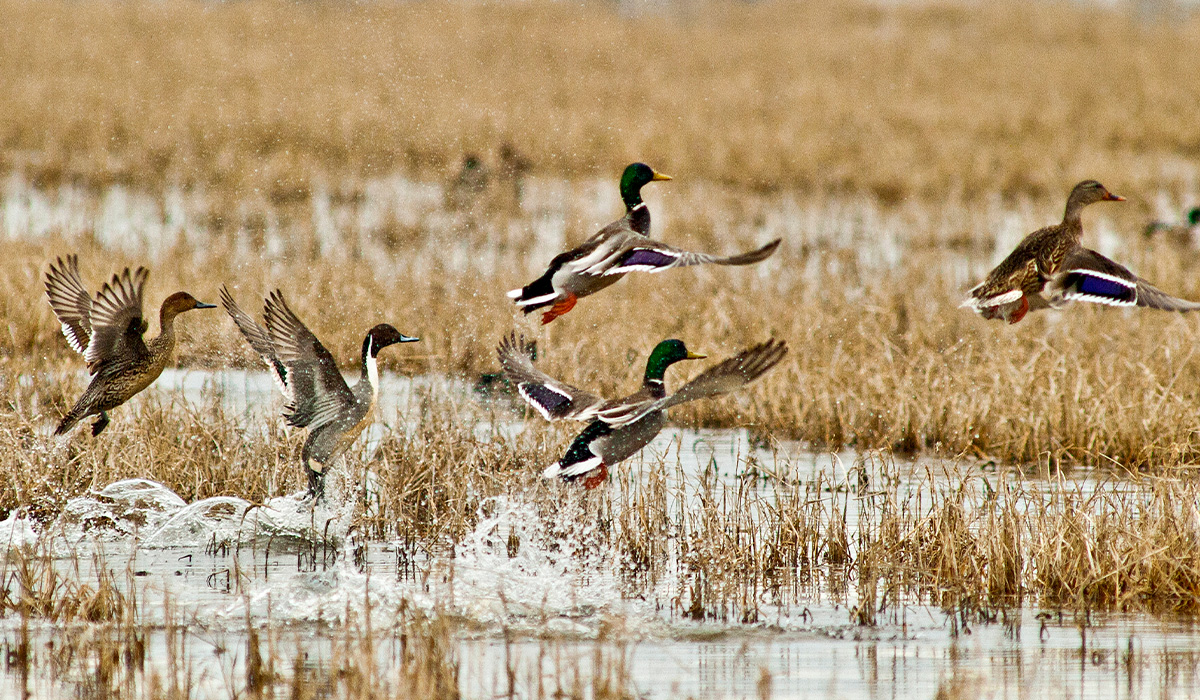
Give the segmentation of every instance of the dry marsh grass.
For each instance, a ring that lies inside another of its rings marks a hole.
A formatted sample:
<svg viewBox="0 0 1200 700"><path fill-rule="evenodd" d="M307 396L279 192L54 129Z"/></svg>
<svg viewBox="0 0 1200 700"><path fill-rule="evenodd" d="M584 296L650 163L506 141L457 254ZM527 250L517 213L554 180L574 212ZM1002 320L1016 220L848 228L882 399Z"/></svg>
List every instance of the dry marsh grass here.
<svg viewBox="0 0 1200 700"><path fill-rule="evenodd" d="M1029 463L1114 465L1130 469L1154 469L1200 461L1195 414L1200 375L1194 354L1199 335L1192 317L1074 306L1059 314L1037 314L1013 328L986 322L956 307L967 284L945 274L956 266L945 252L912 250L898 268L853 263L855 240L846 249L787 245L758 271L677 271L658 276L631 276L545 329L515 313L501 292L525 281L537 263L512 252L485 270L427 269L434 253L330 261L301 254L263 261L241 258L228 238L214 235L211 243L192 251L172 250L154 259L102 249L79 238L1 243L9 262L0 266L9 333L1 339L15 409L34 420L56 419L82 390L81 361L67 347L40 288L46 262L69 249L80 252L86 278L95 285L120 265L147 264L152 270L148 306L180 288L211 302L220 283L228 282L245 308L256 309L265 291L280 285L297 311L350 372L356 370L362 335L372 324L387 320L423 342L382 353L383 365L409 373L447 373L471 378L496 369L494 344L516 325L540 340L542 366L553 375L611 396L623 396L638 384L648 350L662 337L679 337L717 358L772 336L787 340L795 350L778 369L736 396L677 407L672 414L680 424L712 427L740 425L764 437L798 439L820 448L884 448L903 453L929 452ZM182 317L181 365L218 367L259 365L223 313L215 309ZM1138 271L1180 296L1200 297L1200 287L1173 250L1151 249L1125 257ZM741 230L713 248L748 247L755 238ZM667 376L671 386L681 385L696 368L678 367ZM125 457L141 463L176 456L157 454ZM206 432L205 417L197 414L189 431ZM431 241L454 235L451 229L435 229ZM133 420L119 409L115 422ZM987 257L972 268L982 275ZM41 391L20 384L35 381Z"/></svg>
<svg viewBox="0 0 1200 700"><path fill-rule="evenodd" d="M8 322L0 353L52 370L60 389L25 409L52 416L69 402L79 383L63 384L68 352L42 296L40 278L52 257L76 250L93 285L124 265L152 267L150 305L177 288L211 301L224 281L248 310L276 285L345 367L353 367L365 328L383 319L425 339L418 347L384 353L384 365L412 373L476 374L495 370L493 346L519 320L500 292L530 280L561 245L547 246L547 226L574 243L616 214L610 186L598 207L587 186L548 175L614 174L627 160L646 159L680 178L649 193L660 238L699 249L732 251L781 234L787 242L773 260L746 270L694 270L630 278L538 333L547 370L614 396L635 386L645 354L659 338L678 336L718 356L775 335L797 349L782 367L739 397L679 407L675 419L689 425L737 425L834 449L847 446L1050 463L1112 463L1138 470L1200 459L1193 409L1200 387L1192 356L1197 336L1191 319L1080 308L1002 329L956 309L960 294L1019 234L1057 219L1069 184L1091 175L1137 201L1096 214L1128 240L1143 224L1153 196L1194 197L1196 124L1189 111L1197 74L1179 56L1195 55L1200 33L1194 20L1150 25L1100 7L936 4L892 7L847 3L811 8L792 4L706 5L695 16L622 19L605 6L412 4L397 6L84 2L76 5L0 0L13 37L0 48L0 164L51 198L88 200L96 219L32 221L1 243L0 312ZM507 145L533 161L533 177L489 184L459 202L450 184L445 202L412 184L381 207L373 191L399 171L446 181L466 151L491 160ZM218 310L182 318L184 365L256 365ZM1192 254L1154 243L1118 258L1171 293L1200 298ZM151 201L157 239L117 246L101 236L106 208L133 196ZM191 208L181 220L170 214L179 198Z"/></svg>
<svg viewBox="0 0 1200 700"><path fill-rule="evenodd" d="M569 176L611 172L638 158L696 179L762 189L870 193L887 201L1055 193L1088 176L1097 176L1116 189L1194 188L1200 128L1193 116L1200 79L1187 58L1200 52L1200 26L1195 19L1145 23L1121 9L1061 3L901 4L704 3L678 15L621 17L613 4L496 3L298 4L266 1L232 4L3 1L8 35L0 53L0 164L43 183L129 183L154 189L171 182L204 187L239 200L256 195L279 203L304 199L321 183L333 187L389 172L448 173L470 152L494 159L504 145L517 149L537 172Z"/></svg>

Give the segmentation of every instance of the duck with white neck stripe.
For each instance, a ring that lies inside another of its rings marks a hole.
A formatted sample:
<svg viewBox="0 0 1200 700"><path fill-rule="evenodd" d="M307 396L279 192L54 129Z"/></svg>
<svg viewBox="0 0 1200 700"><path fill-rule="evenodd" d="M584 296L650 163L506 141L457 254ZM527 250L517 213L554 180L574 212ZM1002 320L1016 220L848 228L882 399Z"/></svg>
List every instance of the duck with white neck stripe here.
<svg viewBox="0 0 1200 700"><path fill-rule="evenodd" d="M221 290L222 304L253 349L266 363L287 399L283 414L289 425L311 429L300 455L308 476L308 495L317 501L323 499L325 476L333 461L345 452L371 420L379 389L378 354L381 349L396 343L417 342L419 338L406 336L388 324L378 324L369 331L363 341L360 379L351 389L342 376L332 355L287 305L281 291L275 290L265 299L264 310L265 329L237 305L226 287Z"/></svg>

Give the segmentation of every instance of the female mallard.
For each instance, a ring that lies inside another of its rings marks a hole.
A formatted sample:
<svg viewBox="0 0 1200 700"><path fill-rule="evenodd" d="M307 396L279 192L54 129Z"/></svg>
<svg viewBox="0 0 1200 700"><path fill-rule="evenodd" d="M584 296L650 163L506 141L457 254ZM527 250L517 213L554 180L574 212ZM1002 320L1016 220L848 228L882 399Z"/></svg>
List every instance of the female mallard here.
<svg viewBox="0 0 1200 700"><path fill-rule="evenodd" d="M1060 307L1074 300L1118 306L1139 306L1176 311L1200 310L1200 304L1169 296L1122 266L1091 250L1080 246L1082 233L1081 212L1086 205L1101 201L1125 201L1094 180L1087 180L1076 185L1068 199L1063 220L1060 224L1040 229L1030 234L978 285L972 289L963 304L988 319L1002 318L1011 324L1019 321L1031 310Z"/></svg>
<svg viewBox="0 0 1200 700"><path fill-rule="evenodd" d="M62 326L62 330L70 346L85 357L92 380L81 397L62 419L54 435L66 434L83 418L93 415L100 416L92 425L92 436L98 436L111 421L107 412L121 405L155 381L171 359L175 344L174 321L177 315L189 310L216 307L198 301L188 293L180 291L168 296L160 307L160 334L147 342L143 337L148 327L142 308L144 287L149 272L140 266L132 275L128 268L105 284L94 300L81 281L77 255L68 255L65 262L61 257L51 265L44 281L49 302Z"/></svg>
<svg viewBox="0 0 1200 700"><path fill-rule="evenodd" d="M283 414L288 424L297 427L310 427L310 432L302 448L302 460L308 476L308 494L316 500L323 498L325 474L331 463L347 449L369 423L379 389L377 355L381 349L395 343L416 342L420 338L404 336L389 324L378 324L369 331L363 341L360 380L351 389L339 371L332 355L287 305L281 291L275 290L266 298L264 306L265 329L238 306L225 286L221 290L222 304L252 348L266 363L287 399Z"/></svg>
<svg viewBox="0 0 1200 700"><path fill-rule="evenodd" d="M641 390L620 400L605 400L550 377L535 367L531 359L535 352L535 344L517 337L515 333L505 338L497 349L502 368L523 399L548 420L570 419L590 422L572 443L563 457L544 471L542 476L572 481L582 478L585 488L594 488L606 480L608 468L637 453L659 433L665 424L665 412L671 406L698 399L732 392L753 381L780 362L787 351L786 343L773 339L745 350L700 374L673 394L666 394L663 375L669 366L682 360L699 359L707 356L688 351L683 342L675 339L664 340L655 347L648 359Z"/></svg>
<svg viewBox="0 0 1200 700"><path fill-rule="evenodd" d="M744 265L756 263L770 256L781 242L777 239L754 251L725 258L685 251L648 238L650 231L650 213L640 194L641 188L652 181L672 179L641 163L633 163L625 169L620 182L620 192L626 208L625 216L606 226L578 247L556 256L541 277L522 288L509 291L508 295L527 314L537 309L550 306L541 319L544 325L571 310L579 298L593 294L613 284L630 271L660 272L667 269L701 264Z"/></svg>

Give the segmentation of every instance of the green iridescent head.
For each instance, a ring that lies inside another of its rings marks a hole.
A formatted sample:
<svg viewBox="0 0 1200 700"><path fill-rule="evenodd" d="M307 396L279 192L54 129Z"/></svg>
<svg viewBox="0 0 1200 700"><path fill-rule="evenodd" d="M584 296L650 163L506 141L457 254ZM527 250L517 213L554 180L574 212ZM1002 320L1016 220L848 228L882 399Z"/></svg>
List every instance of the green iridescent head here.
<svg viewBox="0 0 1200 700"><path fill-rule="evenodd" d="M1195 226L1200 225L1200 207L1196 207L1189 211L1187 219L1190 226Z"/></svg>
<svg viewBox="0 0 1200 700"><path fill-rule="evenodd" d="M620 184L620 190L622 199L629 211L643 202L640 193L642 186L653 181L671 180L670 176L657 172L646 164L638 162L628 165L623 173Z"/></svg>
<svg viewBox="0 0 1200 700"><path fill-rule="evenodd" d="M669 339L661 342L656 346L648 358L645 375L646 379L662 380L667 368L673 364L683 360L702 359L708 356L706 354L690 352L682 341L677 339Z"/></svg>

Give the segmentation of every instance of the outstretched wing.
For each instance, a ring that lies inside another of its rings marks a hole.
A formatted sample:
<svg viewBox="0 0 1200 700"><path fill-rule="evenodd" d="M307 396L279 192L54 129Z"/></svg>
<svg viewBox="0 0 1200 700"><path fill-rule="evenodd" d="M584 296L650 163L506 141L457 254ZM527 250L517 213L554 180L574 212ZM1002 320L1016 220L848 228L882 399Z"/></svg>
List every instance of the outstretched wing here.
<svg viewBox="0 0 1200 700"><path fill-rule="evenodd" d="M332 355L287 305L280 290L275 290L268 297L264 306L264 316L267 331L278 361L285 367L289 392L289 402L284 409L284 417L292 426L318 428L331 422L354 405L354 396L338 369Z"/></svg>
<svg viewBox="0 0 1200 700"><path fill-rule="evenodd" d="M287 369L279 359L273 342L267 330L260 325L237 305L227 287L223 285L220 291L221 302L226 311L253 349L267 365L284 395L290 402L293 398L289 387Z"/></svg>
<svg viewBox="0 0 1200 700"><path fill-rule="evenodd" d="M143 290L148 277L148 271L140 266L132 275L128 268L104 285L93 301L90 316L92 335L83 355L92 374L96 374L106 365L113 362L125 362L144 357L149 353L142 338L148 326L143 314Z"/></svg>
<svg viewBox="0 0 1200 700"><path fill-rule="evenodd" d="M596 410L609 402L549 376L534 366L533 361L536 351L536 343L519 336L514 332L504 338L497 348L498 357L505 375L516 388L521 397L549 421L564 419L588 420L594 416Z"/></svg>
<svg viewBox="0 0 1200 700"><path fill-rule="evenodd" d="M712 264L732 266L748 265L759 262L772 255L781 243L781 239L777 239L758 249L732 256L724 257L682 250L657 241L642 239L623 251L602 274L607 275L623 274L636 271L658 272L673 268L704 264Z"/></svg>
<svg viewBox="0 0 1200 700"><path fill-rule="evenodd" d="M1067 301L1081 301L1116 306L1134 306L1184 312L1200 310L1200 304L1168 295L1121 265L1092 250L1081 248L1071 253L1064 261L1062 269L1052 283L1052 296Z"/></svg>
<svg viewBox="0 0 1200 700"><path fill-rule="evenodd" d="M84 286L80 277L78 267L78 257L72 253L64 260L60 257L50 267L45 280L45 286L50 305L61 324L63 333L72 348L83 355L86 351L92 334L91 316L92 304L91 295Z"/></svg>
<svg viewBox="0 0 1200 700"><path fill-rule="evenodd" d="M661 399L646 401L627 406L618 406L606 411L598 411L597 419L615 427L630 424L655 411L665 410L672 406L699 399L733 392L750 383L778 364L788 352L786 342L773 339L747 349L706 370L674 393Z"/></svg>

